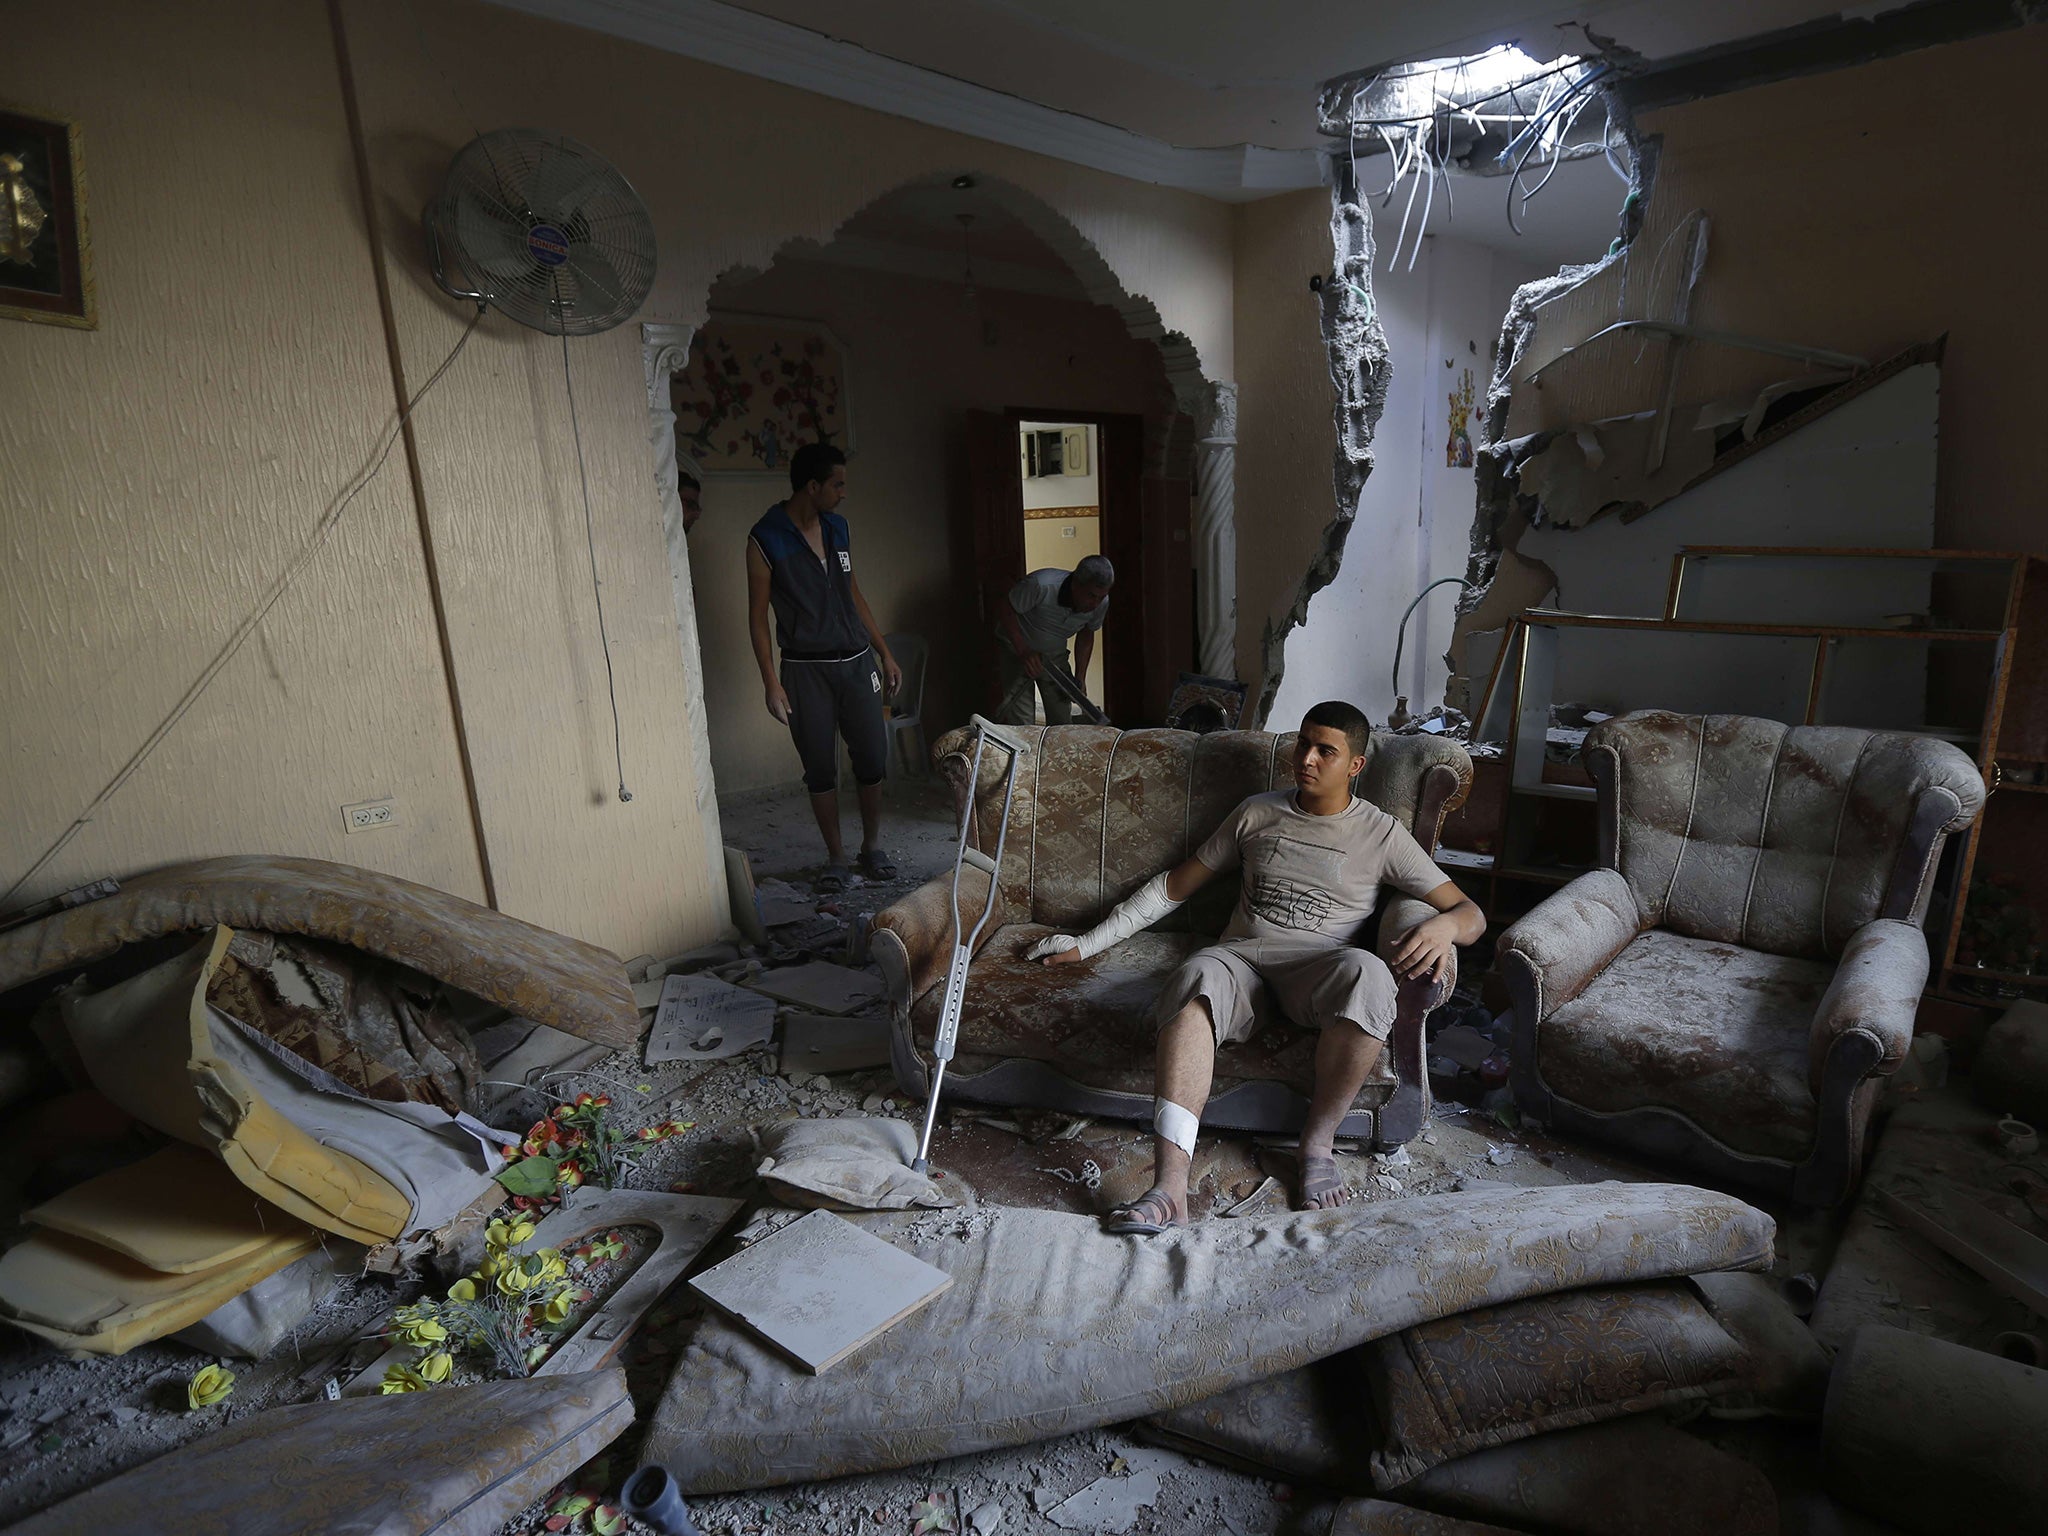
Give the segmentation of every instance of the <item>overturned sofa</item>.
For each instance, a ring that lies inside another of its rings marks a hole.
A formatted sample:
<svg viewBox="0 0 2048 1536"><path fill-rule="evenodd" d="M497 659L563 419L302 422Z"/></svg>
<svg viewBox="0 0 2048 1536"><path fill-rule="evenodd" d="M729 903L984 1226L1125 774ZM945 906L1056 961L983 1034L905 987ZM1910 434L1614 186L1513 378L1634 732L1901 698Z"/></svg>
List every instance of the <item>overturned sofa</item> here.
<svg viewBox="0 0 2048 1536"><path fill-rule="evenodd" d="M1172 916L1085 965L1050 970L1023 960L1024 951L1047 932L1085 930L1150 876L1186 859L1243 798L1289 785L1293 733L1140 731L1072 725L1014 732L1024 740L993 914L970 972L956 1060L944 1083L948 1099L1143 1120L1152 1115L1152 1001L1173 970L1220 931L1239 893L1236 875L1216 880ZM892 1066L906 1095L923 1098L953 938L948 875L877 914L872 946L893 1003ZM1203 1123L1215 1129L1281 1133L1299 1128L1312 1084L1314 1036L1273 1020L1244 1042L1222 1048ZM1467 794L1473 770L1463 747L1437 736L1374 734L1358 788L1362 796L1401 821L1433 856L1444 816ZM1419 1133L1428 1112L1422 1021L1456 983L1448 973L1435 981L1404 984L1389 1047L1338 1134L1394 1148ZM956 804L974 798L974 847L995 850L1004 803L1002 754L984 754L979 784L968 784L974 737L957 730L936 743L934 757L955 788ZM1388 889L1379 912L1380 953L1431 911L1416 899ZM961 874L961 908L970 928L988 894L989 877L969 866Z"/></svg>

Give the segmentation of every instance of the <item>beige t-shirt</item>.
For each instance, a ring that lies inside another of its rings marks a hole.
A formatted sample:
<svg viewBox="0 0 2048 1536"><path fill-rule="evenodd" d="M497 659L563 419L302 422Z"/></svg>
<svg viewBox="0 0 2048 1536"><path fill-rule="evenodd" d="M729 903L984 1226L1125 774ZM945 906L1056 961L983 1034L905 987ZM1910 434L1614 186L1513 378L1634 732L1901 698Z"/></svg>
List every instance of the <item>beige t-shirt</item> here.
<svg viewBox="0 0 2048 1536"><path fill-rule="evenodd" d="M1276 791L1247 797L1195 853L1204 866L1220 873L1243 868L1241 897L1221 938L1316 940L1331 944L1353 943L1374 909L1379 888L1384 883L1421 898L1448 880L1399 821L1365 800L1354 797L1345 811L1324 817L1299 810L1294 791Z"/></svg>

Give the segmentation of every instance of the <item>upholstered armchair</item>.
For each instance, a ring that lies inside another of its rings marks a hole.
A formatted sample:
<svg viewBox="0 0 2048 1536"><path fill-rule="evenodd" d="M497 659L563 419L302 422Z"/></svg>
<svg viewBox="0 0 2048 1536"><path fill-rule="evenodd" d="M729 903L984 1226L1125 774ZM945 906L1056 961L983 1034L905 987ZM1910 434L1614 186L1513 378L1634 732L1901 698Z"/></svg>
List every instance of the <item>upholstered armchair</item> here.
<svg viewBox="0 0 2048 1536"><path fill-rule="evenodd" d="M1774 1188L1809 1206L1834 1206L1857 1184L1865 1134L1883 1080L1904 1061L1930 959L1921 926L1944 839L1972 823L1985 799L1980 773L1965 754L1941 740L1903 733L1786 725L1761 719L1642 711L1603 723L1587 734L1582 759L1597 785L1598 864L1507 929L1497 955L1514 1007L1512 1086L1519 1107L1551 1126L1690 1162L1726 1179Z"/></svg>
<svg viewBox="0 0 2048 1536"><path fill-rule="evenodd" d="M1152 1116L1153 1000L1174 969L1221 930L1238 895L1237 875L1217 879L1169 918L1082 965L1047 968L1023 959L1024 950L1050 931L1082 932L1149 877L1186 859L1245 796L1291 785L1292 735L1065 726L1012 731L1024 741L994 913L970 969L956 1058L943 1084L947 1099L1148 1121ZM948 873L876 915L871 945L893 1002L892 1064L905 1095L922 1099L953 938ZM1299 1129L1313 1080L1314 1034L1277 1021L1219 1052L1205 1127L1278 1133ZM1374 734L1358 793L1401 820L1432 854L1443 819L1468 791L1472 766L1462 747L1438 736ZM1403 986L1391 1042L1338 1134L1392 1148L1419 1132L1429 1110L1422 1019L1449 994L1455 976ZM957 730L936 742L933 755L961 803L973 796L975 847L993 852L1001 819L1003 753L984 752L979 784L968 784L973 737ZM1432 909L1390 888L1382 891L1377 942L1381 953ZM962 914L971 929L988 891L988 877L968 867L961 878Z"/></svg>

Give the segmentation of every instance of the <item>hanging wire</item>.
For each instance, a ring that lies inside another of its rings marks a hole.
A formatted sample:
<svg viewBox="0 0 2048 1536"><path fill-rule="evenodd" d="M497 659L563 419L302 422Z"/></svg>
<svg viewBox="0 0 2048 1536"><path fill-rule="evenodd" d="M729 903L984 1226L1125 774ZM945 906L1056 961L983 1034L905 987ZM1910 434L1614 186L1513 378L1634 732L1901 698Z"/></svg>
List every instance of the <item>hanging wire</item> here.
<svg viewBox="0 0 2048 1536"><path fill-rule="evenodd" d="M580 482L596 612L607 677L607 684L614 730L615 764L618 776L617 797L623 804L634 798L625 783L623 768L622 735L617 699L614 664L609 647L598 569L592 508L574 393L567 333L565 329L561 334L563 367ZM555 285L559 303L559 274L550 279Z"/></svg>
<svg viewBox="0 0 2048 1536"><path fill-rule="evenodd" d="M371 462L319 520L303 545L160 723L97 794L33 864L0 895L0 910L83 830L103 806L133 777L196 703L318 553L357 497L377 478L413 412L453 366L484 316L482 303L446 357L386 430Z"/></svg>

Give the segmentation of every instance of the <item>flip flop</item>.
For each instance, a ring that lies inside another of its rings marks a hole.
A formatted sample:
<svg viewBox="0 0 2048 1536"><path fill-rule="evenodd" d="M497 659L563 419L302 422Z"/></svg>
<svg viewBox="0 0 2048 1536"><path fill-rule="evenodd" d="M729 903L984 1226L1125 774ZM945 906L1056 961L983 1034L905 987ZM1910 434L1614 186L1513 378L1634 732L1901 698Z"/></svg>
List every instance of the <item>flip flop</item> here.
<svg viewBox="0 0 2048 1536"><path fill-rule="evenodd" d="M887 851L879 849L863 849L859 856L858 867L865 878L881 881L893 880L897 874L897 868Z"/></svg>
<svg viewBox="0 0 2048 1536"><path fill-rule="evenodd" d="M1300 1185L1298 1210L1333 1210L1349 1202L1348 1185L1331 1156L1304 1156L1299 1159Z"/></svg>
<svg viewBox="0 0 2048 1536"><path fill-rule="evenodd" d="M848 864L842 859L829 861L811 881L814 890L821 894L836 894L846 889L846 878L850 870Z"/></svg>
<svg viewBox="0 0 2048 1536"><path fill-rule="evenodd" d="M1173 1214L1173 1205L1169 1198L1155 1186L1136 1200L1113 1208L1105 1218L1104 1231L1111 1235L1153 1236L1181 1226L1183 1222ZM1154 1214L1163 1219L1154 1219Z"/></svg>

